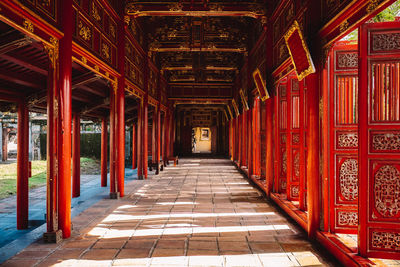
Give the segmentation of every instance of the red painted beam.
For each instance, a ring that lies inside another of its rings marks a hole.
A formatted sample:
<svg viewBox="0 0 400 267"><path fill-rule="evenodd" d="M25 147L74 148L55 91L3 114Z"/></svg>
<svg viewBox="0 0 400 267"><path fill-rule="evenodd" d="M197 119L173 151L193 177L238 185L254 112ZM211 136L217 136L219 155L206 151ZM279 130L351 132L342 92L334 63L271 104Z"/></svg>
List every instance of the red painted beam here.
<svg viewBox="0 0 400 267"><path fill-rule="evenodd" d="M79 113L75 113L73 116L73 138L72 165L72 196L73 198L81 196L80 195L80 117Z"/></svg>
<svg viewBox="0 0 400 267"><path fill-rule="evenodd" d="M28 207L29 195L28 172L28 164L29 142L28 144L29 136L29 114L26 102L24 101L18 104L18 120L17 122L18 126L17 139L17 229L24 229L28 228Z"/></svg>
<svg viewBox="0 0 400 267"><path fill-rule="evenodd" d="M36 65L33 64L24 58L14 53L12 54L0 54L0 58L6 60L33 71L45 76L49 75L48 74L48 72L46 68L42 66Z"/></svg>
<svg viewBox="0 0 400 267"><path fill-rule="evenodd" d="M108 157L107 148L107 141L108 137L107 124L107 120L106 118L102 118L102 123L101 142L101 185L102 187L106 187L107 185L107 155Z"/></svg>

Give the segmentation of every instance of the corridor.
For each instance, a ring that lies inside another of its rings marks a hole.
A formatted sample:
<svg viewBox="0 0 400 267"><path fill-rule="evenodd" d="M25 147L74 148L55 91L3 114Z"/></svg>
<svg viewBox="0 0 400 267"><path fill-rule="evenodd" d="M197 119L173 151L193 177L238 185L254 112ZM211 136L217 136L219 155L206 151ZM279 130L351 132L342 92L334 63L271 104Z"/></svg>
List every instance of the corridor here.
<svg viewBox="0 0 400 267"><path fill-rule="evenodd" d="M191 159L181 159L176 167L169 166L157 176L151 174L148 180L132 181L126 185L126 197L118 200L103 199L74 218L72 237L63 241L59 244L44 244L41 240L34 243L6 262L3 266L176 266L336 266L332 259L322 255L318 248L307 241L305 233L281 214L275 206L267 202L259 191L251 186L227 159Z"/></svg>

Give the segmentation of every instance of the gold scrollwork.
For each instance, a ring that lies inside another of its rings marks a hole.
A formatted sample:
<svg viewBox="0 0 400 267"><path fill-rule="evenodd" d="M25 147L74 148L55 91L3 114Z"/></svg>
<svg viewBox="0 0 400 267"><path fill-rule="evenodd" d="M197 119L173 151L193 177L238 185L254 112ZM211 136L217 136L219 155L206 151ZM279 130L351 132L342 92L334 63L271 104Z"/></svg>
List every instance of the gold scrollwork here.
<svg viewBox="0 0 400 267"><path fill-rule="evenodd" d="M339 31L340 29L340 33L341 33L345 32L349 27L349 24L347 20L345 20L340 26Z"/></svg>
<svg viewBox="0 0 400 267"><path fill-rule="evenodd" d="M86 57L82 57L81 60L83 64L87 65L87 58Z"/></svg>
<svg viewBox="0 0 400 267"><path fill-rule="evenodd" d="M34 32L34 27L31 21L27 20L24 20L23 25L23 27L27 30L32 33Z"/></svg>
<svg viewBox="0 0 400 267"><path fill-rule="evenodd" d="M101 19L98 8L96 6L93 0L92 5L92 7L91 12L92 16L96 21L100 21Z"/></svg>
<svg viewBox="0 0 400 267"><path fill-rule="evenodd" d="M51 45L44 43L44 48L46 52L47 53L53 69L55 69L59 55L59 42L57 38L51 37L50 39L50 43Z"/></svg>
<svg viewBox="0 0 400 267"><path fill-rule="evenodd" d="M82 22L80 21L78 26L79 28L79 36L83 38L86 42L87 41L91 39L91 31L88 26L84 26Z"/></svg>
<svg viewBox="0 0 400 267"><path fill-rule="evenodd" d="M377 0L370 0L369 3L366 8L366 12L369 14L376 10L379 5L379 2L381 1Z"/></svg>
<svg viewBox="0 0 400 267"><path fill-rule="evenodd" d="M100 68L99 70L99 66L95 65L94 67L95 71L99 72Z"/></svg>
<svg viewBox="0 0 400 267"><path fill-rule="evenodd" d="M41 0L40 3L42 6L49 7L50 5L50 0Z"/></svg>
<svg viewBox="0 0 400 267"><path fill-rule="evenodd" d="M102 55L107 59L111 58L110 57L110 48L107 44L103 43L102 46Z"/></svg>

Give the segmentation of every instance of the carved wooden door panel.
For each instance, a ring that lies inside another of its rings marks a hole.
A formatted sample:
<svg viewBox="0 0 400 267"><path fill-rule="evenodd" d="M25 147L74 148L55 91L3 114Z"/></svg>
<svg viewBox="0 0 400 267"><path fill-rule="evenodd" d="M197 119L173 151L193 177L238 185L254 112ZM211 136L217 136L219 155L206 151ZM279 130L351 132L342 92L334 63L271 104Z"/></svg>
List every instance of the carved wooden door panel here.
<svg viewBox="0 0 400 267"><path fill-rule="evenodd" d="M266 106L265 101L258 101L260 102L259 107L259 121L260 129L259 128L260 135L260 149L261 147L260 156L260 175L262 179L266 179Z"/></svg>
<svg viewBox="0 0 400 267"><path fill-rule="evenodd" d="M300 84L296 77L292 76L289 76L287 87L288 95L287 93L288 103L288 127L286 144L287 154L287 199L293 201L298 201L300 194L300 179L301 175L300 170L301 155L300 146L301 122L301 118L300 114L303 106L303 102L300 97Z"/></svg>
<svg viewBox="0 0 400 267"><path fill-rule="evenodd" d="M384 23L366 24L360 28L359 38L360 42L359 51L360 60L359 75L360 80L359 99L359 217L360 224L359 229L359 251L362 256L400 259L400 22L388 22Z"/></svg>
<svg viewBox="0 0 400 267"><path fill-rule="evenodd" d="M276 130L276 136L275 140L277 140L275 146L277 158L277 178L275 182L275 186L276 192L281 193L286 193L287 185L287 139L288 119L287 82L286 77L282 82L277 85L276 109L275 113L277 117L276 120L277 125Z"/></svg>
<svg viewBox="0 0 400 267"><path fill-rule="evenodd" d="M330 139L330 176L329 180L330 184L330 231L334 233L349 233L353 234L357 233L358 219L358 129L358 45L347 42L340 42L335 45L330 54L329 81L329 101L330 111L329 115Z"/></svg>

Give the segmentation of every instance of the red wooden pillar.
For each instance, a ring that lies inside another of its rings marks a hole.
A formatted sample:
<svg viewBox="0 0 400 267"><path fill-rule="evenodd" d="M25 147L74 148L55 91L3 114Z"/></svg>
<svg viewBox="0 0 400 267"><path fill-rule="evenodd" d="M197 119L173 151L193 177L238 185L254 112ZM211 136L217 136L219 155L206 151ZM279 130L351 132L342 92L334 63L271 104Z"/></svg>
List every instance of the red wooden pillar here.
<svg viewBox="0 0 400 267"><path fill-rule="evenodd" d="M116 97L117 109L116 107L117 117L117 128L116 132L117 136L117 155L116 162L117 170L116 174L119 196L122 197L124 196L124 187L125 165L125 23L122 18L118 24L118 70L121 75L118 79L118 83Z"/></svg>
<svg viewBox="0 0 400 267"><path fill-rule="evenodd" d="M146 93L144 97L143 106L143 128L142 132L143 144L142 148L143 150L142 156L143 155L142 161L143 167L143 174L145 179L147 179L148 175L148 93Z"/></svg>
<svg viewBox="0 0 400 267"><path fill-rule="evenodd" d="M17 149L17 229L24 229L28 228L28 207L29 195L28 172L28 159L29 142L28 144L29 136L29 114L27 105L25 101L21 101L18 105L18 116Z"/></svg>
<svg viewBox="0 0 400 267"><path fill-rule="evenodd" d="M108 157L107 145L108 133L107 128L107 119L103 117L102 122L101 142L101 185L102 187L106 187L107 185L107 155Z"/></svg>
<svg viewBox="0 0 400 267"><path fill-rule="evenodd" d="M60 93L58 107L60 111L60 116L58 126L58 152L59 183L58 187L59 227L62 230L63 238L68 238L71 234L71 128L72 106L72 100L71 96L72 92L71 84L72 78L72 47L73 21L72 0L64 0L62 3L62 22L64 35L60 42L60 46L59 65L60 69L59 76L59 84L58 88Z"/></svg>
<svg viewBox="0 0 400 267"><path fill-rule="evenodd" d="M115 164L116 154L116 120L116 102L115 89L117 88L111 88L110 93L110 147L110 182L110 198L114 199L118 197L116 189L116 168Z"/></svg>
<svg viewBox="0 0 400 267"><path fill-rule="evenodd" d="M307 171L307 189L308 193L307 196L308 218L308 234L310 238L315 238L315 236L319 226L320 208L319 173L319 89L318 74L311 74L306 79L309 99L308 108L308 138L307 142L308 146Z"/></svg>
<svg viewBox="0 0 400 267"><path fill-rule="evenodd" d="M160 104L156 107L155 120L155 130L156 128L155 135L155 144L156 144L155 148L155 152L156 170L156 174L159 174L160 166L159 167L160 159L161 139L161 115Z"/></svg>
<svg viewBox="0 0 400 267"><path fill-rule="evenodd" d="M170 150L169 154L170 156L174 156L174 145L176 141L176 126L175 121L174 112L171 112L170 117L170 132L171 136L170 143Z"/></svg>
<svg viewBox="0 0 400 267"><path fill-rule="evenodd" d="M266 135L266 187L266 195L269 196L273 190L274 168L274 164L273 149L274 151L273 142L273 136L274 132L273 121L274 103L274 100L275 99L271 98L265 101L265 122L266 128L265 126L266 131L265 135Z"/></svg>
<svg viewBox="0 0 400 267"><path fill-rule="evenodd" d="M248 176L250 179L253 174L253 169L252 167L254 158L252 157L253 145L255 140L254 139L253 131L252 126L252 109L248 109L250 110L244 112L247 118L247 126L246 124L247 130L247 140L246 145L247 145L246 149L247 153L246 152L247 164Z"/></svg>
<svg viewBox="0 0 400 267"><path fill-rule="evenodd" d="M169 118L169 112L168 110L165 114L164 125L164 141L163 152L164 150L162 157L164 166L168 165L167 164L167 159L169 155L168 156L170 137L169 131L170 131L169 123L170 125Z"/></svg>
<svg viewBox="0 0 400 267"><path fill-rule="evenodd" d="M143 146L142 142L143 134L143 98L140 98L138 102L139 107L138 108L138 113L137 132L137 164L138 172L137 170L138 179L141 180L143 179Z"/></svg>
<svg viewBox="0 0 400 267"><path fill-rule="evenodd" d="M56 61L50 62L48 71L47 84L47 180L46 213L46 222L47 230L43 237L45 242L55 243L62 239L62 232L59 228L58 219L58 193L57 189L59 181L59 175L56 163L57 162L59 137L59 117L60 115L58 107L58 102L59 94L57 82L57 73L58 71Z"/></svg>
<svg viewBox="0 0 400 267"><path fill-rule="evenodd" d="M73 116L73 137L72 166L72 196L73 198L81 196L80 195L80 116L78 113L74 113Z"/></svg>
<svg viewBox="0 0 400 267"><path fill-rule="evenodd" d="M136 157L136 126L134 123L132 126L132 169L136 169L137 168Z"/></svg>

